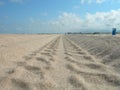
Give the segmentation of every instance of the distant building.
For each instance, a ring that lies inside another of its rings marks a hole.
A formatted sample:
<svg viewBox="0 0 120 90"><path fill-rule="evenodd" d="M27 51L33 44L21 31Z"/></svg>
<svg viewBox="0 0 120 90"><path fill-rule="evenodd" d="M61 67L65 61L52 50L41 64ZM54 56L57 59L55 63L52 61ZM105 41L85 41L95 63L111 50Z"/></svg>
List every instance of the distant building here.
<svg viewBox="0 0 120 90"><path fill-rule="evenodd" d="M113 28L112 31L112 35L116 35L116 28Z"/></svg>
<svg viewBox="0 0 120 90"><path fill-rule="evenodd" d="M100 34L100 32L93 32L93 34Z"/></svg>

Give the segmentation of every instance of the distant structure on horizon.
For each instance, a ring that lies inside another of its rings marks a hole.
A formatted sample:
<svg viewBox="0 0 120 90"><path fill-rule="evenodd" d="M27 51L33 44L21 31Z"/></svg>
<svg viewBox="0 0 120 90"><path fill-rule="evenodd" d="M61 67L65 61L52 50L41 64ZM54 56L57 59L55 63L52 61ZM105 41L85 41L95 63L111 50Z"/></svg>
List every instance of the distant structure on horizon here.
<svg viewBox="0 0 120 90"><path fill-rule="evenodd" d="M112 31L112 35L116 35L116 28L113 28Z"/></svg>

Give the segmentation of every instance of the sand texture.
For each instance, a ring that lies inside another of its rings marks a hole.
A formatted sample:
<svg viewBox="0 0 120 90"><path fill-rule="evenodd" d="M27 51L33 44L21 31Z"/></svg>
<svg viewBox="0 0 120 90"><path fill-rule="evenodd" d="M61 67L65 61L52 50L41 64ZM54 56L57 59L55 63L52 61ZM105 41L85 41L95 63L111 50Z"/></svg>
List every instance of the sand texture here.
<svg viewBox="0 0 120 90"><path fill-rule="evenodd" d="M0 90L120 90L120 76L119 69L116 68L119 63L119 40L120 42L119 37L101 36L69 35L0 35ZM110 57L110 55L118 54L117 55L117 56ZM107 51L112 53L104 53L104 51ZM118 52L112 49L118 49Z"/></svg>

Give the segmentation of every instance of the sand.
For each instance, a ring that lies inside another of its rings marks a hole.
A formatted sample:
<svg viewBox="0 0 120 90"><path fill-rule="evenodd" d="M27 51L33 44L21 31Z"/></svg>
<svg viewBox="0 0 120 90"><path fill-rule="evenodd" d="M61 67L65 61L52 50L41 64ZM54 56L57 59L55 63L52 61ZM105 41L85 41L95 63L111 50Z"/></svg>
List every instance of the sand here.
<svg viewBox="0 0 120 90"><path fill-rule="evenodd" d="M87 46L90 44L89 49L94 50L95 50L100 47L93 47L96 49L92 49L94 44L90 42L92 42L92 36L90 36L91 38L86 39L85 36L71 35L19 35L0 35L0 68L0 90L120 90L120 74L111 64L105 63L104 62L105 59L101 58L100 55L92 54L90 51ZM102 39L104 43L105 43L104 39L107 38L102 36ZM82 39L80 41L78 37ZM96 40L96 43L98 43L98 40ZM101 38L100 36L97 38ZM115 41L114 39L111 40ZM87 43L84 42L86 41Z"/></svg>

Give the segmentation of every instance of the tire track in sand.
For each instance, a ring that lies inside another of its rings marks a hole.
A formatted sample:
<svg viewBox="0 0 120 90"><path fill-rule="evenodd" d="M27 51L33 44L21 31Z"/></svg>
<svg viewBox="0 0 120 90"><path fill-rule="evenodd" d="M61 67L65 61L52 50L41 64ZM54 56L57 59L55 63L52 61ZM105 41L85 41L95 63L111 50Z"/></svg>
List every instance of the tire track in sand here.
<svg viewBox="0 0 120 90"><path fill-rule="evenodd" d="M63 36L60 36L44 46L33 52L27 56L23 57L24 60L20 62L15 62L16 68L9 68L6 72L8 75L1 79L0 77L0 90L119 90L120 88L120 78L118 74L110 67L101 63L97 62L97 59L72 42L72 41ZM114 74L112 73L110 72L114 72Z"/></svg>
<svg viewBox="0 0 120 90"><path fill-rule="evenodd" d="M78 90L106 90L110 89L108 90L119 90L120 88L120 76L110 67L101 63L97 62L97 59L95 58L87 52L85 51L70 40L64 38L64 45L66 57L64 58L69 62L66 66L67 69L72 73L74 73L74 75L72 75L72 81L75 83L68 82L75 87L81 86L81 89ZM85 53L83 54L81 54L77 52ZM110 72L115 72L115 74L114 74ZM69 80L71 80L71 77L69 77ZM80 79L82 80L79 80ZM82 84L79 84L80 83Z"/></svg>
<svg viewBox="0 0 120 90"><path fill-rule="evenodd" d="M54 61L53 55L55 54L55 50L57 47L57 45L59 41L59 37L54 40L50 42L41 48L40 48L37 50L33 52L27 56L25 56L23 57L24 61L19 62L15 62L16 66L16 68L8 68L8 71L5 73L9 74L7 75L3 78L0 81L0 90L46 90L50 89L48 90L53 90L53 88L55 85L55 83L52 78L51 79L45 70L49 70L52 66L52 62ZM45 64L45 67L42 66ZM48 51L50 50L51 52ZM42 58L43 57L45 58Z"/></svg>

